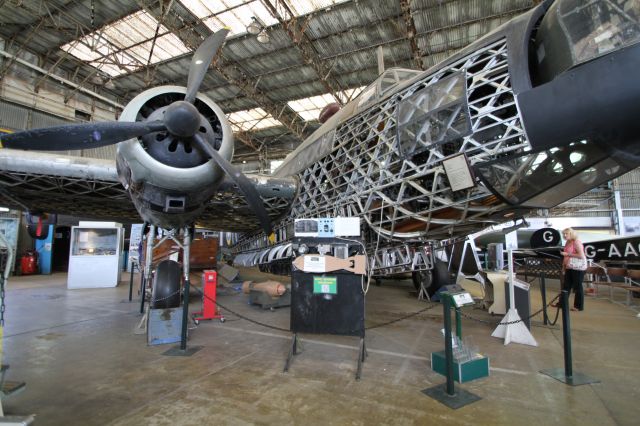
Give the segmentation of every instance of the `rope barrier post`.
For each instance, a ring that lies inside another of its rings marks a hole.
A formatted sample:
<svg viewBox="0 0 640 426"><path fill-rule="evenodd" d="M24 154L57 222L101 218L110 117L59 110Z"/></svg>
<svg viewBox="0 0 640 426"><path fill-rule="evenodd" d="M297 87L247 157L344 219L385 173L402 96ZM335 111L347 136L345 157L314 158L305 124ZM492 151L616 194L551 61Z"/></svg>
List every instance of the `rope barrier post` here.
<svg viewBox="0 0 640 426"><path fill-rule="evenodd" d="M447 294L443 299L444 320L445 340L446 379L446 393L451 396L455 395L453 371L453 352L452 343L451 324L450 307L451 299Z"/></svg>
<svg viewBox="0 0 640 426"><path fill-rule="evenodd" d="M141 297L140 310L140 314L144 314L145 291L145 274L141 272L140 283L140 293Z"/></svg>
<svg viewBox="0 0 640 426"><path fill-rule="evenodd" d="M546 292L546 277L544 272L540 272L539 277L541 294L543 310L543 323L544 325L548 325L549 320L547 311Z"/></svg>
<svg viewBox="0 0 640 426"><path fill-rule="evenodd" d="M453 409L457 409L481 399L476 395L459 388L455 393L454 382L454 365L452 339L451 308L452 296L446 292L442 292L441 297L443 306L444 322L445 353L446 373L446 382L445 386L439 385L422 390L423 393ZM456 308L456 320L459 320L459 309ZM458 326L462 321L457 321Z"/></svg>
<svg viewBox="0 0 640 426"><path fill-rule="evenodd" d="M564 365L565 377L570 378L573 376L572 365L572 353L571 342L570 327L569 304L568 290L562 290L561 295L563 327Z"/></svg>
<svg viewBox="0 0 640 426"><path fill-rule="evenodd" d="M563 323L564 369L558 368L546 370L542 370L541 373L547 375L567 384L572 386L576 386L593 383L600 383L598 379L591 378L583 374L573 372L572 363L572 353L570 327L569 302L569 293L566 289L561 291L561 303Z"/></svg>
<svg viewBox="0 0 640 426"><path fill-rule="evenodd" d="M129 284L129 294L128 301L131 302L132 300L132 293L133 283L134 267L135 263L133 261L131 264L131 268Z"/></svg>

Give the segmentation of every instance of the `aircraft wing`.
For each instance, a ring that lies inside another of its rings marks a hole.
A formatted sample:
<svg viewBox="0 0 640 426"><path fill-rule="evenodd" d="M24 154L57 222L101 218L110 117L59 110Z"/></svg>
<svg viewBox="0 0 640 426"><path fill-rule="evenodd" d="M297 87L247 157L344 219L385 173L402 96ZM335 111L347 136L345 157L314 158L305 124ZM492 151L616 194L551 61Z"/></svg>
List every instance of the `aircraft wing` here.
<svg viewBox="0 0 640 426"><path fill-rule="evenodd" d="M115 161L6 149L0 149L0 205L24 211L38 211L65 214L82 218L130 223L142 221L127 192L118 179ZM259 228L259 222L247 204L242 194L231 180L225 180L196 224L207 229L234 231L247 231ZM247 175L257 188L271 219L278 218L288 211L296 191L294 180L256 175Z"/></svg>

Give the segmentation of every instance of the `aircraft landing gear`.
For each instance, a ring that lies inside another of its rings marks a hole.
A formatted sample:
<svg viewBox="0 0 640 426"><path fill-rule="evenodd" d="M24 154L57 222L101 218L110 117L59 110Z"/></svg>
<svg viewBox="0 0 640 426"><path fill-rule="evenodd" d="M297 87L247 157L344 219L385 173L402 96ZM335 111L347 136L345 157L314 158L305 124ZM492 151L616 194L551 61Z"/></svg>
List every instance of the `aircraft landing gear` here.
<svg viewBox="0 0 640 426"><path fill-rule="evenodd" d="M414 286L418 292L418 295L423 297L425 292L429 299L442 287L450 284L450 277L446 262L436 261L433 270L415 271L412 274L412 278Z"/></svg>

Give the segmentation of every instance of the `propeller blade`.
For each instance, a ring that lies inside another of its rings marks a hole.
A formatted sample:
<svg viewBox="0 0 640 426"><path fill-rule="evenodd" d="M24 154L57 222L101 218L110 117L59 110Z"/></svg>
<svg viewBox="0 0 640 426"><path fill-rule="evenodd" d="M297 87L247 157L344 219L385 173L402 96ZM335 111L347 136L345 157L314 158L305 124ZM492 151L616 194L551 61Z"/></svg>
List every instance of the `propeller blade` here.
<svg viewBox="0 0 640 426"><path fill-rule="evenodd" d="M273 232L270 220L261 198L258 192L248 178L225 159L212 147L206 142L201 134L196 134L193 138L197 145L213 158L213 159L224 171L240 188L244 194L250 207L258 218L264 231L272 242L274 239Z"/></svg>
<svg viewBox="0 0 640 426"><path fill-rule="evenodd" d="M100 147L109 145L153 132L162 130L166 128L162 121L154 121L152 122L95 122L79 124L62 125L48 128L36 129L13 133L0 136L0 147L30 150L44 150L51 151L85 149Z"/></svg>
<svg viewBox="0 0 640 426"><path fill-rule="evenodd" d="M204 77L211 62L224 41L229 31L230 30L225 28L216 32L210 36L201 44L193 55L189 71L185 101L193 104Z"/></svg>

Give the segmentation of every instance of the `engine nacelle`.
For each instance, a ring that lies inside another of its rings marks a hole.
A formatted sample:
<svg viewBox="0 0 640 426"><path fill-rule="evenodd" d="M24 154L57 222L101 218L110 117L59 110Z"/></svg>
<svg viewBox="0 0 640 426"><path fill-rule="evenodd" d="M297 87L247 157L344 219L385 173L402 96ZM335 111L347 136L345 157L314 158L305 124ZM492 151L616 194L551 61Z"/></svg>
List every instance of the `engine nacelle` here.
<svg viewBox="0 0 640 426"><path fill-rule="evenodd" d="M222 169L205 154L191 144L191 138L180 138L172 135L164 130L118 143L116 163L119 180L129 192L137 210L144 220L167 229L178 228L192 224L202 212L224 177ZM166 108L174 102L185 98L186 88L178 86L159 86L145 91L134 98L123 110L120 120L125 121L161 120ZM210 98L199 94L194 104L201 116L199 132L219 153L222 157L230 161L233 154L233 132L223 112Z"/></svg>

